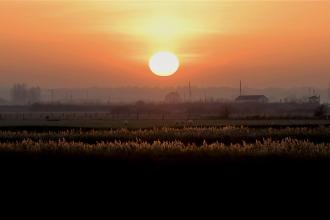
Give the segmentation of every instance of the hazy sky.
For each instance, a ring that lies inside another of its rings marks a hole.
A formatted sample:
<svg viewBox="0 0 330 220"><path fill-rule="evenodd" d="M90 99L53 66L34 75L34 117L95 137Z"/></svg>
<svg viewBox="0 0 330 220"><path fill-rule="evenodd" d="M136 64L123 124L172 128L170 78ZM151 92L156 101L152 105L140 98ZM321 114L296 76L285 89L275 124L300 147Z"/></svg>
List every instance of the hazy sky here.
<svg viewBox="0 0 330 220"><path fill-rule="evenodd" d="M326 87L330 80L330 1L164 1L26 1L0 0L0 86L9 86L17 81L45 87L83 87L98 86L103 87L132 86L173 86L187 84L189 80L195 85L204 86L237 86L239 78L243 80L246 86L255 87L286 87L308 85ZM151 73L148 67L148 60L151 55L159 50L169 50L177 54L181 63L179 71L171 77L158 77Z"/></svg>

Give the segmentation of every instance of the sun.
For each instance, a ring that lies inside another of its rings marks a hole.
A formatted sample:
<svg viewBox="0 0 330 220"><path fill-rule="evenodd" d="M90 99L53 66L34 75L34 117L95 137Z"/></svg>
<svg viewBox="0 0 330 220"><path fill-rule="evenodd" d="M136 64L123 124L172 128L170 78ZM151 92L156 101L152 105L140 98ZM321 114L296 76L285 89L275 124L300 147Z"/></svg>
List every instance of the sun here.
<svg viewBox="0 0 330 220"><path fill-rule="evenodd" d="M150 58L149 63L149 67L154 74L160 76L169 76L174 74L178 69L180 65L179 60L175 54L167 51L161 51L156 53Z"/></svg>

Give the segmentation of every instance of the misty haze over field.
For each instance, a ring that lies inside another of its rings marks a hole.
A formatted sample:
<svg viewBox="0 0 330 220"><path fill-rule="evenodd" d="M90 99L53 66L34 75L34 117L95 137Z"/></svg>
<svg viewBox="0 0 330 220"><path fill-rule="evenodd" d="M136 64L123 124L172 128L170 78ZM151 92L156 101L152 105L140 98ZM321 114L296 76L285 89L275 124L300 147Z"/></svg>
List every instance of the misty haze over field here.
<svg viewBox="0 0 330 220"><path fill-rule="evenodd" d="M189 86L180 86L178 87L130 87L108 88L91 87L89 88L41 88L41 102L81 103L129 103L139 101L141 100L147 102L162 102L167 94L171 92L178 92L182 99L182 101L189 101ZM262 89L250 88L245 88L243 85L242 95L264 95L268 97L270 102L293 101L306 98L313 95L320 95L322 103L329 103L328 88L299 87L287 88L266 88ZM233 101L239 94L239 88L227 87L199 87L192 85L191 88L191 101ZM6 104L10 103L11 97L10 88L1 87L0 90L0 104Z"/></svg>

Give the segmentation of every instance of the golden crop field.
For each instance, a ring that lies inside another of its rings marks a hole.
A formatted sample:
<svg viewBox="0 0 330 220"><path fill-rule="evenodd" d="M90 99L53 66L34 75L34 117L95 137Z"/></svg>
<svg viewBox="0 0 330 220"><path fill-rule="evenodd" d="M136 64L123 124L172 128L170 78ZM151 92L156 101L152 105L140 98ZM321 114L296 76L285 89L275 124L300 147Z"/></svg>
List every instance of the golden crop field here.
<svg viewBox="0 0 330 220"><path fill-rule="evenodd" d="M297 128L253 128L243 127L228 126L224 127L205 127L161 128L132 130L126 129L98 129L84 130L80 129L62 130L36 131L18 130L0 130L0 151L38 153L50 153L86 155L86 154L102 156L133 157L148 156L156 159L158 158L178 156L198 156L206 158L214 158L228 156L232 157L239 156L284 156L310 158L329 157L330 153L330 127L325 127L309 128L305 127Z"/></svg>

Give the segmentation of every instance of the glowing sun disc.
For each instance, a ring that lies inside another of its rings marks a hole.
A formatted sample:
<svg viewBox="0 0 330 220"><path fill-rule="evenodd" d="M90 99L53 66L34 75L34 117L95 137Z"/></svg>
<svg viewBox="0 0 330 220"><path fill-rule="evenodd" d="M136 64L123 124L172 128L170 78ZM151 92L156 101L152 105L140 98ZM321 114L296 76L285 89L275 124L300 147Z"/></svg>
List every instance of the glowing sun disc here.
<svg viewBox="0 0 330 220"><path fill-rule="evenodd" d="M170 52L164 51L163 51L155 53L150 59L149 62L149 67L152 72L156 75L161 76L169 76L175 73L178 69L180 64L179 65L179 61L176 55Z"/></svg>

